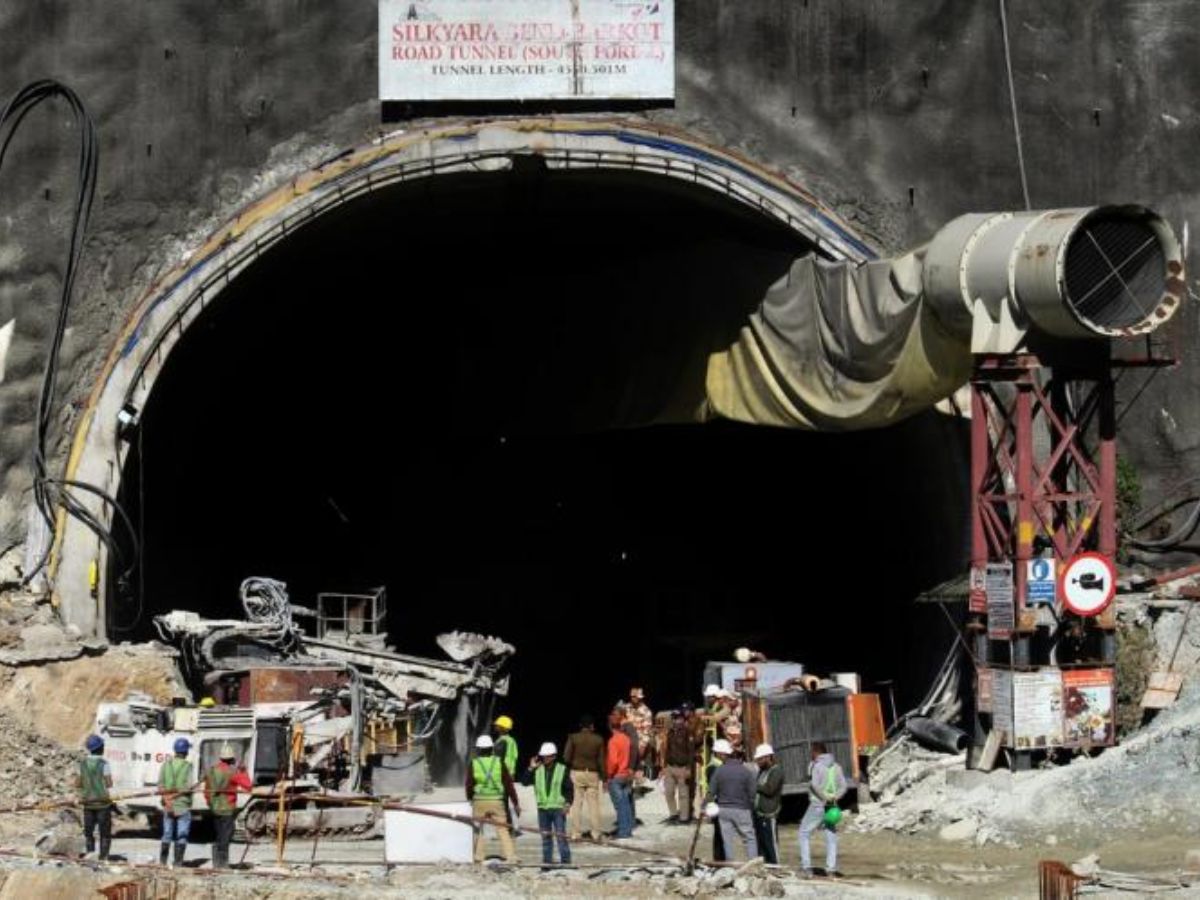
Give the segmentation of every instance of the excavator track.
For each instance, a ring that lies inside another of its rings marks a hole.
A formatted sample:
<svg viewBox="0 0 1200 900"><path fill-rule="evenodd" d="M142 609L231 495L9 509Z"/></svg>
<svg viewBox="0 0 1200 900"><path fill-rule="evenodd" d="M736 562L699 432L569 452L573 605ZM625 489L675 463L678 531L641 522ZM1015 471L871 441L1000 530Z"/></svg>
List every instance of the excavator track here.
<svg viewBox="0 0 1200 900"><path fill-rule="evenodd" d="M339 841L349 841L369 839L382 833L383 816L381 810L370 805L358 804L344 806L299 802L283 810L286 833L289 837ZM247 805L245 812L238 818L239 826L236 836L253 841L274 838L277 832L278 805L270 801L256 800Z"/></svg>

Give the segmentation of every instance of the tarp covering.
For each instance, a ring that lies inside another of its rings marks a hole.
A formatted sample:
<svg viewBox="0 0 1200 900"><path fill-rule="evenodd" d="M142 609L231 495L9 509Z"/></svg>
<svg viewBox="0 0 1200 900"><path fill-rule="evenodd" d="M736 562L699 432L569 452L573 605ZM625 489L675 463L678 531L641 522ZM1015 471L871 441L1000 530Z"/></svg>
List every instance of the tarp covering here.
<svg viewBox="0 0 1200 900"><path fill-rule="evenodd" d="M733 345L709 356L706 381L708 414L749 423L818 430L845 430L886 426L946 398L967 381L971 370L970 337L950 333L922 298L922 252L917 251L898 258L857 263L830 263L811 255L795 260L787 274L772 286Z"/></svg>

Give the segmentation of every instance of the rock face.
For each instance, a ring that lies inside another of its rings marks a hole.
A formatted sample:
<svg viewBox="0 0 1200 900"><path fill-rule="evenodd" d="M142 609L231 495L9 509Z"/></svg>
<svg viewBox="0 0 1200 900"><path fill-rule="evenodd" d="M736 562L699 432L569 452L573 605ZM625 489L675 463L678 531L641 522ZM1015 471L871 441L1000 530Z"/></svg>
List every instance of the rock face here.
<svg viewBox="0 0 1200 900"><path fill-rule="evenodd" d="M77 421L78 407L133 303L153 281L249 199L384 129L376 94L376 4L349 0L297 3L270 0L252 12L198 15L191 4L108 0L17 0L0 8L0 88L5 92L50 73L79 91L99 126L102 149L99 190L64 353L53 457L60 464ZM673 108L646 113L800 179L883 249L914 245L958 212L1020 207L1022 192L1012 127L1000 25L992 7L946 3L924 12L868 0L802 3L791 0L690 0L677 4L677 100ZM1032 204L1040 207L1132 200L1157 207L1175 224L1200 220L1200 174L1192 163L1200 124L1195 108L1200 67L1192 52L1200 27L1187 4L1146 5L1132 0L1069 0L1055 4L1009 0L1013 71ZM34 403L53 314L72 190L73 137L61 127L62 111L39 110L4 163L5 205L0 235L0 538L1 547L25 532ZM1122 423L1125 456L1139 468L1149 501L1161 483L1175 483L1198 469L1200 362L1185 358L1183 368L1158 376ZM1197 312L1191 305L1170 326L1179 334L1194 334Z"/></svg>

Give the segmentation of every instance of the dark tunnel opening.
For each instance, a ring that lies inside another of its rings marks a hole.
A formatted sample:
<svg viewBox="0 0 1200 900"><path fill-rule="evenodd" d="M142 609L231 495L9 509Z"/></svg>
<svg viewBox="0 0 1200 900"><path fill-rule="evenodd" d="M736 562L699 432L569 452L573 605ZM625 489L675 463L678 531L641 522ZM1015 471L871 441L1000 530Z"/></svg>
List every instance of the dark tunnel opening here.
<svg viewBox="0 0 1200 900"><path fill-rule="evenodd" d="M122 499L139 523L144 551L134 595L109 611L110 634L119 640L152 637L151 616L175 608L240 618L238 584L250 575L287 581L294 602L311 606L318 591L353 591L386 584L392 642L403 652L443 657L433 637L452 628L498 635L516 646L509 711L526 746L562 738L582 711L600 715L638 683L655 710L698 698L704 662L746 645L819 671L857 671L869 686L895 678L898 705L919 700L954 636L939 610L914 611L916 593L963 570L968 505L965 424L932 412L885 430L836 436L733 425L652 425L657 418L683 418L678 399L694 396L708 352L728 344L764 292L807 247L796 234L711 192L652 176L547 172L533 164L510 172L441 177L384 191L342 207L292 236L233 281L180 342L154 387L126 466Z"/></svg>

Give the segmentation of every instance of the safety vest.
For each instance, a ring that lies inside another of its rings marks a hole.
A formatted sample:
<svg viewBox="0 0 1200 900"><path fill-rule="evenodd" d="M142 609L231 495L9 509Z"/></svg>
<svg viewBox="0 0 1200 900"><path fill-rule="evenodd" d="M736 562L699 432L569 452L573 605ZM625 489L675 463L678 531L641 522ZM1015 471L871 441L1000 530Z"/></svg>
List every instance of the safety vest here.
<svg viewBox="0 0 1200 900"><path fill-rule="evenodd" d="M104 774L104 759L99 756L90 756L80 761L80 776L82 800L85 809L103 809L111 805L109 793Z"/></svg>
<svg viewBox="0 0 1200 900"><path fill-rule="evenodd" d="M537 808L548 810L562 810L566 805L562 790L563 781L566 773L566 767L556 761L550 781L549 789L547 790L545 765L537 766L535 773L535 792Z"/></svg>
<svg viewBox="0 0 1200 900"><path fill-rule="evenodd" d="M501 765L501 760L495 756L489 757L476 757L472 763L474 790L474 799L481 800L492 800L504 798L504 789Z"/></svg>
<svg viewBox="0 0 1200 900"><path fill-rule="evenodd" d="M504 735L496 740L496 750L497 754L503 761L504 766L507 770L510 776L515 778L518 755L518 745L514 738L510 735Z"/></svg>
<svg viewBox="0 0 1200 900"><path fill-rule="evenodd" d="M206 781L210 796L210 809L214 815L232 815L236 810L236 803L231 803L226 792L232 778L232 773L231 769L215 766L207 772Z"/></svg>
<svg viewBox="0 0 1200 900"><path fill-rule="evenodd" d="M827 770L823 794L828 798L827 803L836 803L838 767L836 763L832 763Z"/></svg>
<svg viewBox="0 0 1200 900"><path fill-rule="evenodd" d="M164 762L160 771L159 785L161 790L166 793L175 793L174 797L167 802L166 807L170 813L175 814L190 810L192 801L190 790L192 783L192 765L184 758L174 757Z"/></svg>

